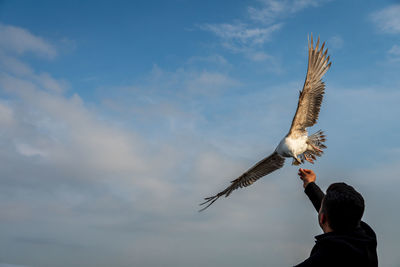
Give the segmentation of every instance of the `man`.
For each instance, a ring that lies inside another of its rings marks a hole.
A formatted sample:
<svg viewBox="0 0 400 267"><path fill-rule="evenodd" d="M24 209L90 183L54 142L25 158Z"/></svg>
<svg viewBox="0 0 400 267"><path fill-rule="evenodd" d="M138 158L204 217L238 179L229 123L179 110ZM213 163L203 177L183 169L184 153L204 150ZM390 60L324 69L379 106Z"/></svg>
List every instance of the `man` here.
<svg viewBox="0 0 400 267"><path fill-rule="evenodd" d="M325 195L315 183L316 175L312 170L300 169L298 174L303 182L305 192L318 212L318 216L319 224L324 233L316 237L316 243L311 252L310 257L303 262L295 266L299 267L312 266L350 266L354 267L359 266L367 267L378 266L376 249L377 245L376 236L371 227L361 220L364 210L364 199L354 188L344 183L335 183L329 186Z"/></svg>

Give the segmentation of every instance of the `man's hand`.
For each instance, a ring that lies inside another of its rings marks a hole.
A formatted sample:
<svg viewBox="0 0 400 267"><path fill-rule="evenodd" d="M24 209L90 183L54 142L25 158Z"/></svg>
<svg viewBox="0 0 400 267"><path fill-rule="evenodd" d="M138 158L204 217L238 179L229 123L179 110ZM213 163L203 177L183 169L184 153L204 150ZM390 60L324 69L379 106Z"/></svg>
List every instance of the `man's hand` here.
<svg viewBox="0 0 400 267"><path fill-rule="evenodd" d="M315 182L316 178L316 174L311 170L307 169L304 169L300 168L298 174L300 178L303 182L303 186L305 189L307 185L311 182Z"/></svg>

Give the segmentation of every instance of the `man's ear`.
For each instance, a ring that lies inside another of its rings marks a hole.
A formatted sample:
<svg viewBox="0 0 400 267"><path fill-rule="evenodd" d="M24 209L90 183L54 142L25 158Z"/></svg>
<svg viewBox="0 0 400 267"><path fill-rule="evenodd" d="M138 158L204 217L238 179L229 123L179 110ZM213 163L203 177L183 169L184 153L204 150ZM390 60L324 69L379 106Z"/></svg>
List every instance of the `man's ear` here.
<svg viewBox="0 0 400 267"><path fill-rule="evenodd" d="M324 225L327 221L327 217L326 217L325 213L321 212L319 217L319 221L320 225Z"/></svg>

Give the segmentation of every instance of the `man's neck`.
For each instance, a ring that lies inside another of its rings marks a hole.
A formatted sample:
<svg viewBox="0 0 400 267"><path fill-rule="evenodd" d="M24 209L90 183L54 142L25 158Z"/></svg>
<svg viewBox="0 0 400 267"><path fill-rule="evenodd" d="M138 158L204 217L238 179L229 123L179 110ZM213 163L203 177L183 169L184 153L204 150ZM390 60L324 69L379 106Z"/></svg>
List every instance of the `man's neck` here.
<svg viewBox="0 0 400 267"><path fill-rule="evenodd" d="M324 233L328 233L333 232L333 231L328 224L326 224L322 226L322 229Z"/></svg>

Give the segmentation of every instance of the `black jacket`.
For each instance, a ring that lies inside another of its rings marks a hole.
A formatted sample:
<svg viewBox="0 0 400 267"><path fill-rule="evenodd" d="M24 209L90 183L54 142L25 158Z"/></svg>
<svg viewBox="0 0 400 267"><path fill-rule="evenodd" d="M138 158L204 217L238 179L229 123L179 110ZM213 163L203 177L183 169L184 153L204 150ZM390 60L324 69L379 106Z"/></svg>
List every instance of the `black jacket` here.
<svg viewBox="0 0 400 267"><path fill-rule="evenodd" d="M361 222L359 227L350 232L331 232L316 236L316 243L311 252L310 257L295 267L318 266L338 266L342 267L349 266L355 267L359 266L366 267L376 267L378 264L376 249L377 245L376 235L370 226L364 222ZM318 212L324 195L324 194L318 186L314 183L310 183L305 187L305 192Z"/></svg>

